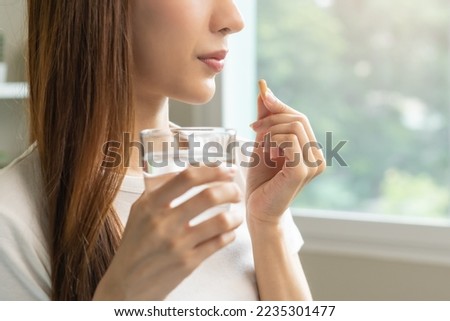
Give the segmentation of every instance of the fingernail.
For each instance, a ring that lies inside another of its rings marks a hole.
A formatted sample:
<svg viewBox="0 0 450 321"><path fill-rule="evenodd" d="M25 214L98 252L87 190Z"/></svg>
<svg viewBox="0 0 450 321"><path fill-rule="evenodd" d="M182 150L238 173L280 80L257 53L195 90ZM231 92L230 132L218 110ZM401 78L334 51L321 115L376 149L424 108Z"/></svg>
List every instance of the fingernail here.
<svg viewBox="0 0 450 321"><path fill-rule="evenodd" d="M276 151L274 148L270 148L269 151L270 155L270 159L273 161L276 160L277 156Z"/></svg>
<svg viewBox="0 0 450 321"><path fill-rule="evenodd" d="M235 167L233 166L227 168L229 174L233 175L236 174L237 171Z"/></svg>
<svg viewBox="0 0 450 321"><path fill-rule="evenodd" d="M265 98L265 99L268 103L273 104L275 103L277 99L274 95L269 89L266 93Z"/></svg>
<svg viewBox="0 0 450 321"><path fill-rule="evenodd" d="M250 127L253 129L256 129L261 127L261 123L260 121L256 121L251 124L250 123Z"/></svg>

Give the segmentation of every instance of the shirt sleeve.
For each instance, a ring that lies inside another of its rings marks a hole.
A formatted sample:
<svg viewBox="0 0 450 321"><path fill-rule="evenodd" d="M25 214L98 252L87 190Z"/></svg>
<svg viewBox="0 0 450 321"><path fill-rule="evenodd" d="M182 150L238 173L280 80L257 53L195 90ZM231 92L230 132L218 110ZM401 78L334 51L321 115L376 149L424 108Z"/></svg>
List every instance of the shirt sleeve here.
<svg viewBox="0 0 450 321"><path fill-rule="evenodd" d="M36 242L34 233L25 226L0 209L0 285L0 300L49 300L50 287L49 280L49 275L41 256L45 249L39 249L39 244Z"/></svg>
<svg viewBox="0 0 450 321"><path fill-rule="evenodd" d="M301 249L304 243L301 233L294 220L290 209L287 209L283 215L282 220L282 225L285 232L285 238L289 252L298 253Z"/></svg>
<svg viewBox="0 0 450 321"><path fill-rule="evenodd" d="M44 199L42 192L43 188L40 181L38 155L36 146L34 143L24 154L0 171L0 300L50 300L51 284L50 276L51 270L47 238L47 222L45 213L43 209Z"/></svg>

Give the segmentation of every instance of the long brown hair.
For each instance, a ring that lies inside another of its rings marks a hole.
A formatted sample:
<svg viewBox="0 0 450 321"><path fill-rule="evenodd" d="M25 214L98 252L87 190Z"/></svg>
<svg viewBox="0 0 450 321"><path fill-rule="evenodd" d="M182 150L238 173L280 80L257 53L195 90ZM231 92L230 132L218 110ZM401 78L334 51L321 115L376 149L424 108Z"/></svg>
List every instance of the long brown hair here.
<svg viewBox="0 0 450 321"><path fill-rule="evenodd" d="M128 1L124 0L28 0L28 74L30 89L30 126L32 139L37 141L45 190L48 200L48 215L51 233L49 243L51 251L52 300L91 300L99 282L109 265L118 247L122 231L122 227L112 204L123 179L125 167L111 168L101 167L106 156L102 154L102 148L107 141L120 141L124 132L133 132L133 116L131 85L131 61Z"/></svg>

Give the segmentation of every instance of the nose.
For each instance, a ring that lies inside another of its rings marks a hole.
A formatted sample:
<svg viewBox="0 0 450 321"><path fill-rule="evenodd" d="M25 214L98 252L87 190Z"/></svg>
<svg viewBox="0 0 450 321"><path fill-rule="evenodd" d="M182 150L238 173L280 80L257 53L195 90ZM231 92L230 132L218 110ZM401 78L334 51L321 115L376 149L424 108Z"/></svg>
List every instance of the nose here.
<svg viewBox="0 0 450 321"><path fill-rule="evenodd" d="M211 20L211 27L212 31L222 33L226 35L239 32L244 28L244 22L240 12L236 5L234 0L214 0L214 11Z"/></svg>

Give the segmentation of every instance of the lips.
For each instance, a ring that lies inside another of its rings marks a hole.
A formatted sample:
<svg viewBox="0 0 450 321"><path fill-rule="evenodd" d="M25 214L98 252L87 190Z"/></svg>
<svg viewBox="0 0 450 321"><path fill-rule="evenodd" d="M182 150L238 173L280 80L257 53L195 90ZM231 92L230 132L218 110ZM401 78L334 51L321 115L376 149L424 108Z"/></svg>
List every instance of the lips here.
<svg viewBox="0 0 450 321"><path fill-rule="evenodd" d="M218 73L222 71L224 67L225 63L225 59L227 55L228 51L224 50L220 50L222 51L218 51L203 55L199 56L198 59L211 69L216 72Z"/></svg>

